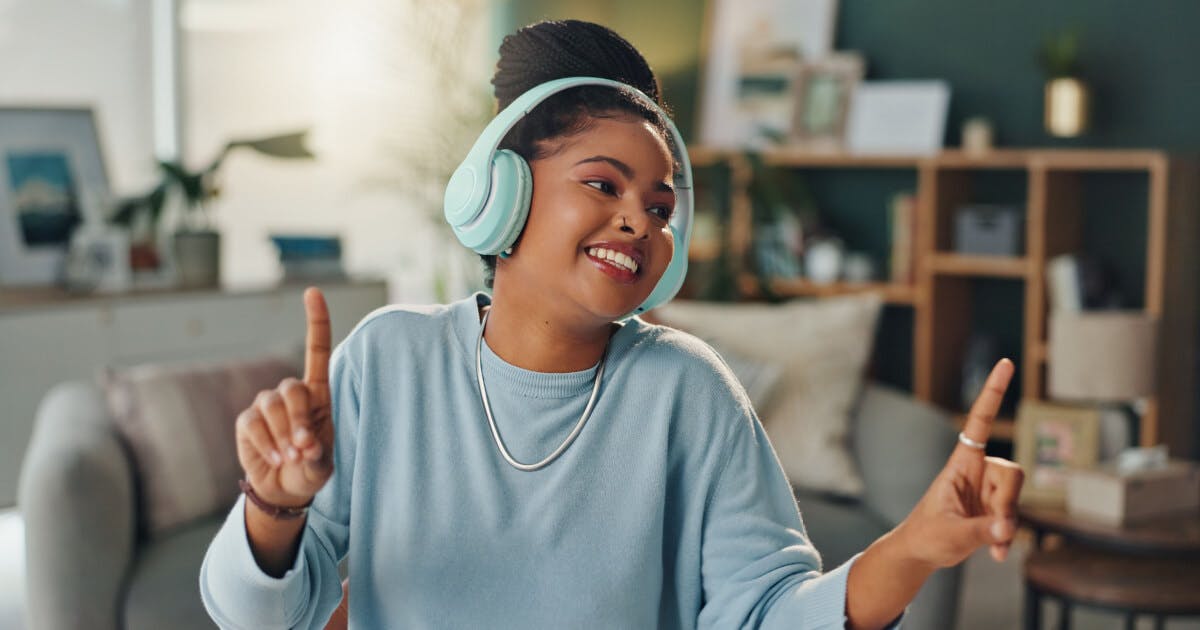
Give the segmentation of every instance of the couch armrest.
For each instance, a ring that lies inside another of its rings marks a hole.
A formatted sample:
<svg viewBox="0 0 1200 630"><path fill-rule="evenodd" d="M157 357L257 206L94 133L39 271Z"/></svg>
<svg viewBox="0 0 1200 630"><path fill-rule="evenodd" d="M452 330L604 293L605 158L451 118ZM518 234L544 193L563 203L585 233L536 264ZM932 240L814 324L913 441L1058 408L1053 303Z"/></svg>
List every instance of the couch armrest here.
<svg viewBox="0 0 1200 630"><path fill-rule="evenodd" d="M956 443L956 432L948 414L929 404L916 400L908 393L870 382L864 389L854 420L853 448L865 482L864 504L893 525L903 520L944 466Z"/></svg>
<svg viewBox="0 0 1200 630"><path fill-rule="evenodd" d="M136 532L134 476L130 459L114 430L100 389L85 381L61 382L47 393L39 406L34 431L22 467L17 501L25 524L27 598L30 627L50 629L73 628L117 629L126 574L131 563Z"/></svg>
<svg viewBox="0 0 1200 630"><path fill-rule="evenodd" d="M915 399L908 393L870 382L864 389L855 418L854 449L865 482L864 505L894 525L905 518L945 464L957 441L957 433L948 414L931 405ZM902 625L909 628L946 628L954 626L963 570L962 564L935 572L923 586L913 601Z"/></svg>

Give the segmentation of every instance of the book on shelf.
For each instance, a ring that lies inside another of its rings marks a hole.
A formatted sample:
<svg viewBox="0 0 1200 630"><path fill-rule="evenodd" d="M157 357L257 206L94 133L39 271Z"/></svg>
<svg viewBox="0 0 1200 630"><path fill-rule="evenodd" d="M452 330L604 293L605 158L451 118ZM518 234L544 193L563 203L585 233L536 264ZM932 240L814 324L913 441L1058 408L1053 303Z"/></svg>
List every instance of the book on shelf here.
<svg viewBox="0 0 1200 630"><path fill-rule="evenodd" d="M284 235L274 234L270 237L279 251L279 255L285 281L292 281L322 279L341 279L346 277L341 260L341 244L339 236L312 235Z"/></svg>
<svg viewBox="0 0 1200 630"><path fill-rule="evenodd" d="M891 282L899 284L909 284L914 281L915 271L914 239L916 231L916 198L912 192L901 192L894 194L890 202L889 217L891 235L890 274Z"/></svg>
<svg viewBox="0 0 1200 630"><path fill-rule="evenodd" d="M1079 265L1076 257L1069 254L1063 254L1050 259L1046 266L1046 281L1049 310L1053 312L1080 312L1083 308L1083 294L1081 286Z"/></svg>
<svg viewBox="0 0 1200 630"><path fill-rule="evenodd" d="M306 260L302 261L290 261L283 264L283 280L288 281L295 281L320 279L324 280L331 279L345 279L346 275L339 260Z"/></svg>

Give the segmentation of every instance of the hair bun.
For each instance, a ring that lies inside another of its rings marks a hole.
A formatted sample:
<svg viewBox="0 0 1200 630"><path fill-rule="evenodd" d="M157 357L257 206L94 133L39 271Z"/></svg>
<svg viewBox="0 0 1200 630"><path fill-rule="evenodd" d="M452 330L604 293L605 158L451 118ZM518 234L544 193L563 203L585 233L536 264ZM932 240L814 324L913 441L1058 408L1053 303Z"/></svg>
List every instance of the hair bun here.
<svg viewBox="0 0 1200 630"><path fill-rule="evenodd" d="M640 53L626 40L610 29L597 24L577 20L541 21L525 27L505 37L499 49L500 56L492 83L499 108L503 109L520 95L539 84L555 79L573 76L592 76L620 81L639 89L661 105L657 81L652 71Z"/></svg>

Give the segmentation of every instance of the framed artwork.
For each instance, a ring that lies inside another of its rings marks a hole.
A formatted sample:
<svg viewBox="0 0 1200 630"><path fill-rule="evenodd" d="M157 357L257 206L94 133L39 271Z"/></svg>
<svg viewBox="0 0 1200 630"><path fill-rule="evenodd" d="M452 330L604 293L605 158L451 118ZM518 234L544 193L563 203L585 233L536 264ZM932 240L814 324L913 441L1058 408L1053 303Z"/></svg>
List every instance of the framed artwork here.
<svg viewBox="0 0 1200 630"><path fill-rule="evenodd" d="M1100 411L1096 408L1055 404L1023 400L1018 410L1015 443L1017 463L1021 465L1026 475L1020 501L1030 503L1065 505L1066 483L1069 469L1095 467L1099 456Z"/></svg>
<svg viewBox="0 0 1200 630"><path fill-rule="evenodd" d="M835 53L820 59L801 63L795 81L795 98L794 117L791 127L791 138L794 144L813 150L830 150L842 148L845 141L848 118L853 96L864 75L865 63L861 55L854 53Z"/></svg>
<svg viewBox="0 0 1200 630"><path fill-rule="evenodd" d="M951 91L948 82L940 80L890 80L886 81L864 81L857 86L852 102L847 131L847 149L856 153L931 155L940 151L944 143L945 128Z"/></svg>
<svg viewBox="0 0 1200 630"><path fill-rule="evenodd" d="M708 5L705 22L702 58L703 69L700 84L698 137L701 144L722 148L742 148L787 140L795 110L795 81L802 61L825 58L831 52L837 11L837 0L712 0Z"/></svg>
<svg viewBox="0 0 1200 630"><path fill-rule="evenodd" d="M12 286L56 285L63 280L65 259L76 227L88 223L99 225L104 222L104 209L109 202L108 181L93 114L91 108L0 108L0 284Z"/></svg>

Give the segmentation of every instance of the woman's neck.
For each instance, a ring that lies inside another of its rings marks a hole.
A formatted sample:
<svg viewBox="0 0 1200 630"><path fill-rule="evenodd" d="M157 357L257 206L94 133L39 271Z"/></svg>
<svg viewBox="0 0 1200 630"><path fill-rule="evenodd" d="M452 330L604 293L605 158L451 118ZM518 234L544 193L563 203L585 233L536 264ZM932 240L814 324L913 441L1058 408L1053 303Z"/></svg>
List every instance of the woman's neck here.
<svg viewBox="0 0 1200 630"><path fill-rule="evenodd" d="M482 308L479 313L489 312L484 337L490 349L507 363L528 370L547 373L575 372L588 369L598 363L617 327L612 323L588 326L571 326L545 312L523 308L519 305L493 302L492 306Z"/></svg>

